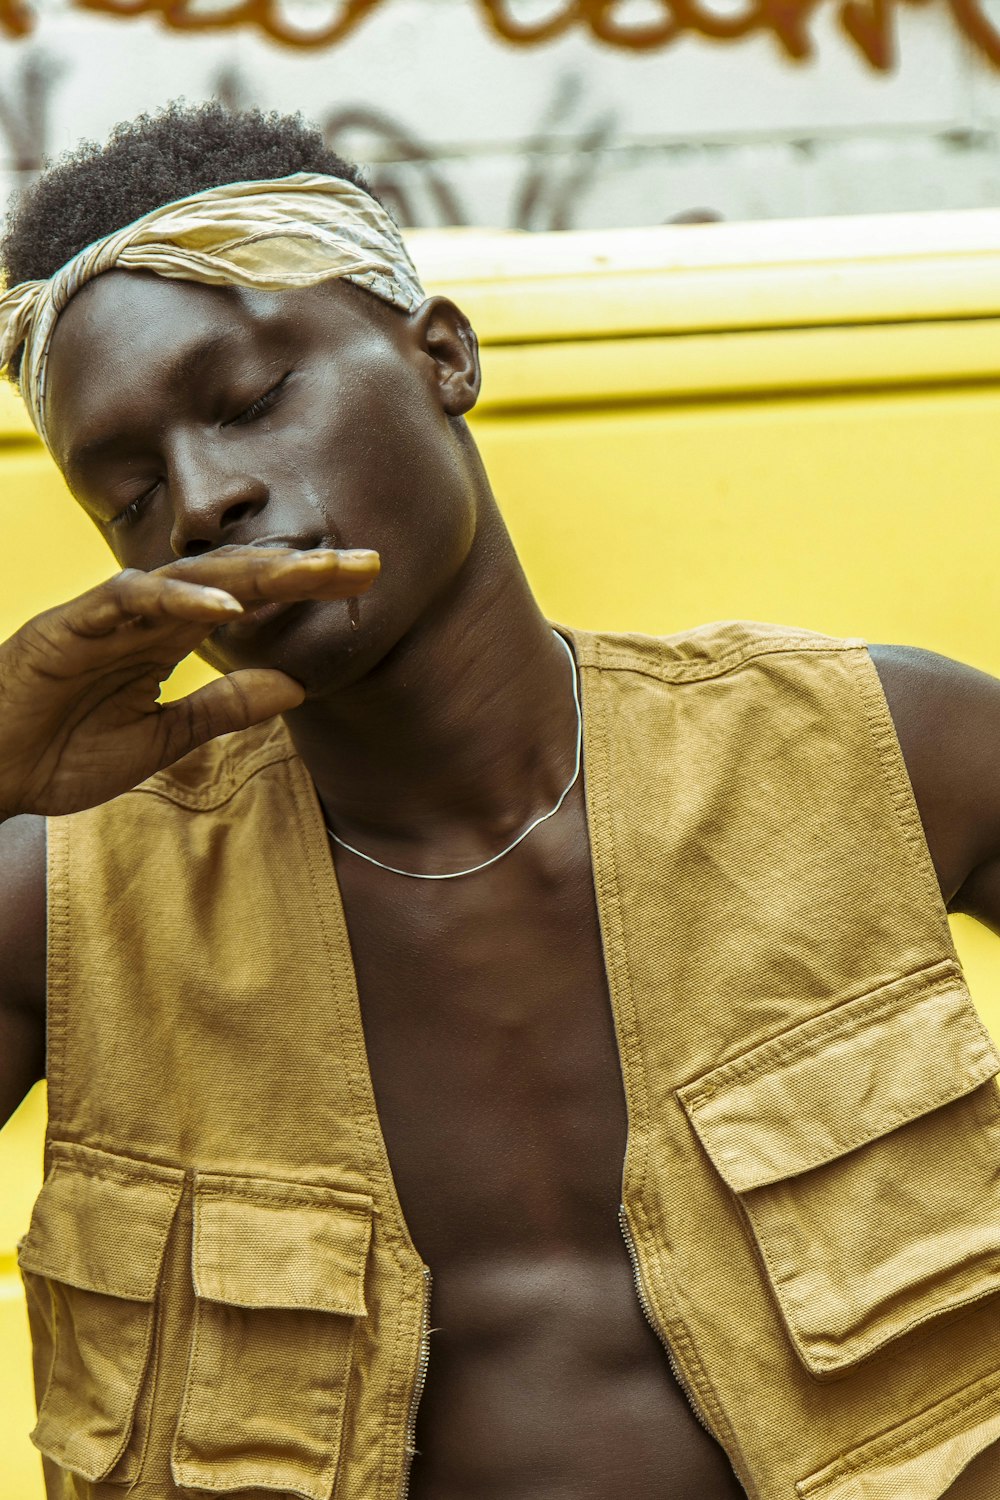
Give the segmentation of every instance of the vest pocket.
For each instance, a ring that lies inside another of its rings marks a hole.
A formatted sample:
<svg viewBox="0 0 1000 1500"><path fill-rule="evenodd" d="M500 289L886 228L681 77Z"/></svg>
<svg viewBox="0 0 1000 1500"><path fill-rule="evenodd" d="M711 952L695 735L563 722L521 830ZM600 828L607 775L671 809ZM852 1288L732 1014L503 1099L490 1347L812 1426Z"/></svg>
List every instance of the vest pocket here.
<svg viewBox="0 0 1000 1500"><path fill-rule="evenodd" d="M199 1173L195 1182L192 1264L196 1306L184 1399L170 1463L177 1485L220 1492L261 1487L314 1500L329 1500L336 1471L357 1319L366 1315L364 1280L371 1235L373 1205L370 1197L317 1186Z"/></svg>
<svg viewBox="0 0 1000 1500"><path fill-rule="evenodd" d="M141 1393L149 1394L156 1295L167 1239L183 1186L183 1173L68 1143L51 1144L51 1166L34 1207L28 1232L17 1248L19 1265L25 1282L36 1360L39 1412L31 1441L53 1462L91 1482L107 1478L125 1482L137 1476L145 1433L134 1430Z"/></svg>
<svg viewBox="0 0 1000 1500"><path fill-rule="evenodd" d="M795 1484L799 1500L864 1500L873 1495L904 1497L909 1500L947 1500L949 1489L971 1461L1000 1440L1000 1374L994 1374L963 1388L913 1418L876 1436L828 1464L823 1470Z"/></svg>
<svg viewBox="0 0 1000 1500"><path fill-rule="evenodd" d="M677 1094L702 1144L743 1210L794 1347L806 1368L817 1377L835 1377L919 1324L1000 1291L1000 1100L994 1080L1000 1059L971 1002L959 970L950 960L911 975L813 1018L685 1086Z"/></svg>

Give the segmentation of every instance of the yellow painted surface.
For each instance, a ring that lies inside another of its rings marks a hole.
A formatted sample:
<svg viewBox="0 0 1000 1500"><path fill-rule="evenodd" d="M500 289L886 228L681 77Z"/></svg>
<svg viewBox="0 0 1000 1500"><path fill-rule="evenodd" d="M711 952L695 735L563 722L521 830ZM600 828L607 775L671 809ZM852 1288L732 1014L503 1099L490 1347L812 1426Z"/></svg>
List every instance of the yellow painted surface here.
<svg viewBox="0 0 1000 1500"><path fill-rule="evenodd" d="M468 232L414 235L415 254L431 289L449 292L469 311L484 343L484 395L474 430L528 573L549 615L575 625L666 633L712 619L742 617L924 646L1000 675L996 574L1000 535L1000 213L978 213L760 226L689 226L608 234L525 236ZM0 633L113 571L113 561L31 436L11 392L0 395ZM0 1140L0 1500L38 1500L38 1465L24 1435L32 1422L27 1348L12 1256L39 1181L42 1092L38 1090ZM1000 1037L1000 942L966 918L953 923L974 995L987 1022ZM207 673L194 661L175 673L170 692L186 691Z"/></svg>

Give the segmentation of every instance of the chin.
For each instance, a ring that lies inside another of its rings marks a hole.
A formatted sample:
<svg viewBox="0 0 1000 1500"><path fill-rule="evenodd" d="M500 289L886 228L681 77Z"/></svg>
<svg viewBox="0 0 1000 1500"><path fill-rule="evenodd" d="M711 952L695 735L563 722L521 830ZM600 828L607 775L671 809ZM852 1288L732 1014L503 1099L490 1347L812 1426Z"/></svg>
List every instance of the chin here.
<svg viewBox="0 0 1000 1500"><path fill-rule="evenodd" d="M366 620L363 605L348 608L354 601L308 601L291 605L258 621L250 617L217 629L197 654L222 673L249 668L269 668L283 671L304 685L308 697L320 696L359 679L370 665L371 622Z"/></svg>

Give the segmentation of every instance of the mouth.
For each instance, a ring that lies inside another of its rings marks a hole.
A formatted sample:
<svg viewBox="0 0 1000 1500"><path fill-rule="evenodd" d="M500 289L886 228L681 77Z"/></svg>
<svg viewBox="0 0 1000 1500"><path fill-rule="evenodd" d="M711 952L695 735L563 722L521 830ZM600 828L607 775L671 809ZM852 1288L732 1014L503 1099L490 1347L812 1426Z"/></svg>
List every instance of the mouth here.
<svg viewBox="0 0 1000 1500"><path fill-rule="evenodd" d="M304 552L320 548L343 549L345 545L337 528L331 527L327 533L304 538L278 535L267 535L254 538L242 545L252 547L275 548L287 548Z"/></svg>
<svg viewBox="0 0 1000 1500"><path fill-rule="evenodd" d="M273 601L247 608L242 616L228 622L222 627L230 637L240 639L254 635L269 625L276 619L288 611L311 601L297 600Z"/></svg>
<svg viewBox="0 0 1000 1500"><path fill-rule="evenodd" d="M227 638L242 641L263 632L277 619L292 610L300 608L315 601L307 600L273 601L246 607L243 615L219 627L219 633L224 631ZM343 549L343 541L337 528L331 528L328 534L303 538L275 535L257 537L242 545L251 547L274 548L287 548L305 552L320 548Z"/></svg>

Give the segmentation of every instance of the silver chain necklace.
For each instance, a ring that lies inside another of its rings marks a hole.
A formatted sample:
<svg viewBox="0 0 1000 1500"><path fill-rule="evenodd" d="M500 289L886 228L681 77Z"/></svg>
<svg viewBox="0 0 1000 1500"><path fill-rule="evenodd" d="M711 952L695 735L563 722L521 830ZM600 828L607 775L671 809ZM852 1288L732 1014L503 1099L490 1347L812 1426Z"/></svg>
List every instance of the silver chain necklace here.
<svg viewBox="0 0 1000 1500"><path fill-rule="evenodd" d="M443 874L424 874L387 865L351 845L341 838L326 824L326 830L333 841L356 856L379 868L398 875L423 880L450 880L477 872L499 861L525 839L532 831L557 813L579 777L582 759L582 717L578 686L578 672L572 652L567 642L557 632L553 631L554 636L564 648L570 661L572 676L572 688L577 720L576 750L574 771L570 780L551 809L534 820L502 851L483 862L467 869Z"/></svg>

